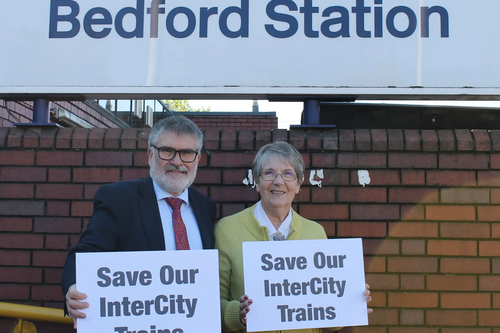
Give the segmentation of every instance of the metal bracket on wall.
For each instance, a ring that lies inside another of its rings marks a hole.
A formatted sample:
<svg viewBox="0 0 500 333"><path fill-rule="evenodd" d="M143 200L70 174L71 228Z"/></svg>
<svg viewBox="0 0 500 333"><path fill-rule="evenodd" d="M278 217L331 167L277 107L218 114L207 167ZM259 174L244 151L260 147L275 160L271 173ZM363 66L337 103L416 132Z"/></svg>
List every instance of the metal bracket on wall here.
<svg viewBox="0 0 500 333"><path fill-rule="evenodd" d="M332 124L326 125L320 124L320 107L321 101L318 99L307 99L303 101L304 105L304 109L303 109L301 125L291 125L290 128L312 128L310 129L319 128L334 128L337 126Z"/></svg>
<svg viewBox="0 0 500 333"><path fill-rule="evenodd" d="M19 127L61 127L60 125L53 123L49 123L50 117L49 104L49 100L43 98L39 98L34 100L33 109L33 123L15 123L14 126Z"/></svg>

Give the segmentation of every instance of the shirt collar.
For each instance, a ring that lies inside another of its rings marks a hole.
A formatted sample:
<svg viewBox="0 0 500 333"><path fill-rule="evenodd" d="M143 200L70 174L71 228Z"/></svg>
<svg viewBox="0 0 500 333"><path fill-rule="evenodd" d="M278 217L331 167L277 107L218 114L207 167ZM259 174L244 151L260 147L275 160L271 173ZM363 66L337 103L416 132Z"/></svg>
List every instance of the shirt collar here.
<svg viewBox="0 0 500 333"><path fill-rule="evenodd" d="M281 231L287 238L289 233L292 220L292 211L291 207L287 216L278 229L275 228L268 217L262 206L261 201L259 201L256 206L254 210L254 215L259 223L263 226L267 227L270 238L277 230Z"/></svg>
<svg viewBox="0 0 500 333"><path fill-rule="evenodd" d="M155 193L158 201L162 200L169 197L174 197L173 195L163 189L153 180L153 184ZM186 205L189 205L189 199L188 190L184 190L177 198L179 198L183 200Z"/></svg>

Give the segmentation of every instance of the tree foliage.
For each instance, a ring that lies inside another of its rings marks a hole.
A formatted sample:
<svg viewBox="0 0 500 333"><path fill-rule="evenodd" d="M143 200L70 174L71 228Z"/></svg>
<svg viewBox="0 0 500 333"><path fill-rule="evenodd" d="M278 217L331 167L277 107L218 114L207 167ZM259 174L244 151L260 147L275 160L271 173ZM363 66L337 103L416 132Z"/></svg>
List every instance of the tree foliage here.
<svg viewBox="0 0 500 333"><path fill-rule="evenodd" d="M191 106L188 100L164 100L165 103L169 104L169 106L171 111L180 112L206 112L210 111L210 107L204 107L198 108L196 109Z"/></svg>

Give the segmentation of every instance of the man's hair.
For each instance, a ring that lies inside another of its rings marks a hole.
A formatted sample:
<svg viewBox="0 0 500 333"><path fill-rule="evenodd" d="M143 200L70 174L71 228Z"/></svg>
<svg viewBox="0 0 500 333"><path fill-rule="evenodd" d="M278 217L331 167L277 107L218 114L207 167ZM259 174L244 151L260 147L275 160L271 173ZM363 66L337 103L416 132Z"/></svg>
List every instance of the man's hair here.
<svg viewBox="0 0 500 333"><path fill-rule="evenodd" d="M288 143L283 141L278 141L266 145L261 148L256 155L255 159L254 159L252 168L254 180L257 182L261 173L263 172L263 168L265 163L269 158L273 157L277 157L283 161L289 162L292 166L297 174L298 181L303 180L304 176L305 165L302 156L295 147Z"/></svg>
<svg viewBox="0 0 500 333"><path fill-rule="evenodd" d="M179 136L184 135L191 136L197 140L197 150L200 152L203 144L203 135L201 131L194 122L183 116L171 116L161 120L154 125L151 131L149 138L148 145L150 146L155 145L158 137L160 135L167 132L169 133L173 133Z"/></svg>

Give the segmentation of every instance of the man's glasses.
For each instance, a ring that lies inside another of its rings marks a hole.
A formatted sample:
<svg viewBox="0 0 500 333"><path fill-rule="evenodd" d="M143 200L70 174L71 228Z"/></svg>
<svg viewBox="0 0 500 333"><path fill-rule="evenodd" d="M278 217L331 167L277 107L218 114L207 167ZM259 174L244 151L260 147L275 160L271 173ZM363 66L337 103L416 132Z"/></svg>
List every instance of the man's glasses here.
<svg viewBox="0 0 500 333"><path fill-rule="evenodd" d="M297 174L293 172L289 171L286 171L282 173L277 173L273 171L265 171L259 175L265 180L268 181L274 181L277 177L279 174L283 180L288 182L293 181L297 179Z"/></svg>
<svg viewBox="0 0 500 333"><path fill-rule="evenodd" d="M166 161L169 161L175 158L176 154L179 154L181 161L186 163L190 163L194 162L199 152L195 151L186 149L187 150L176 150L172 148L168 147L157 147L153 145L150 146L154 148L157 150L159 158Z"/></svg>

